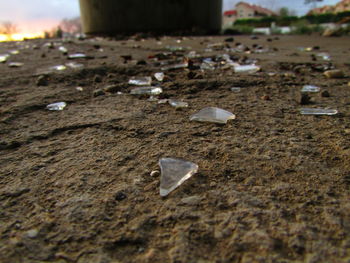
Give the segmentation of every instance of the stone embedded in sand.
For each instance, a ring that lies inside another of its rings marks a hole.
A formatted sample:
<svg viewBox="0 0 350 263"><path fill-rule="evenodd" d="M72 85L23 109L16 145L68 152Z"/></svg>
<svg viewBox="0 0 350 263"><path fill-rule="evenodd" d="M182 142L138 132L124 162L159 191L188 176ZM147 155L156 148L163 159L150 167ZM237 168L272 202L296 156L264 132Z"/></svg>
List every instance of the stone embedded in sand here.
<svg viewBox="0 0 350 263"><path fill-rule="evenodd" d="M187 102L176 100L172 99L169 99L168 101L170 105L176 108L184 108L189 106Z"/></svg>
<svg viewBox="0 0 350 263"><path fill-rule="evenodd" d="M130 93L133 95L158 95L162 93L163 89L159 87L155 87L152 86L148 87L141 87L132 89Z"/></svg>
<svg viewBox="0 0 350 263"><path fill-rule="evenodd" d="M334 70L329 70L324 72L324 75L328 78L343 78L344 76L344 72L340 70L336 70L338 69Z"/></svg>
<svg viewBox="0 0 350 263"><path fill-rule="evenodd" d="M190 119L191 121L208 122L223 124L226 124L228 120L233 119L235 119L236 116L232 113L222 109L214 107L208 107L201 110L197 113L191 116Z"/></svg>
<svg viewBox="0 0 350 263"><path fill-rule="evenodd" d="M301 108L300 111L301 114L304 115L335 115L339 112L337 110L331 109L313 108Z"/></svg>
<svg viewBox="0 0 350 263"><path fill-rule="evenodd" d="M133 77L129 80L128 84L130 85L143 86L150 86L152 82L152 78L150 77Z"/></svg>
<svg viewBox="0 0 350 263"><path fill-rule="evenodd" d="M56 102L58 103L53 103L46 106L47 109L51 111L61 111L65 108L67 104L64 102Z"/></svg>
<svg viewBox="0 0 350 263"><path fill-rule="evenodd" d="M239 93L241 90L241 88L239 87L231 87L230 90L236 93Z"/></svg>
<svg viewBox="0 0 350 263"><path fill-rule="evenodd" d="M310 85L304 85L302 89L301 88L301 92L319 92L320 90L320 88L316 86Z"/></svg>
<svg viewBox="0 0 350 263"><path fill-rule="evenodd" d="M159 160L159 165L161 169L160 190L160 195L163 196L167 195L176 188L181 185L184 181L188 179L194 174L198 171L198 165L194 163L180 159L174 158L163 158Z"/></svg>

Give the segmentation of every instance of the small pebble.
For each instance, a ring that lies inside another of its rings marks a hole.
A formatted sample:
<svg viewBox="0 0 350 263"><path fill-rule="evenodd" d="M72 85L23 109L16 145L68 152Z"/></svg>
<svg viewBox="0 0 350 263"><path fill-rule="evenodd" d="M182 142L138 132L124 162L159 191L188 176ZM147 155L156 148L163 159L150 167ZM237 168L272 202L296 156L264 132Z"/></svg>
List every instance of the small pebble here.
<svg viewBox="0 0 350 263"><path fill-rule="evenodd" d="M303 94L301 95L300 104L302 105L306 105L311 103L311 97L307 94Z"/></svg>
<svg viewBox="0 0 350 263"><path fill-rule="evenodd" d="M93 94L94 97L102 96L106 93L101 89L98 89L94 91Z"/></svg>
<svg viewBox="0 0 350 263"><path fill-rule="evenodd" d="M325 71L324 74L327 78L343 78L344 76L344 72L340 70L327 70L329 71Z"/></svg>
<svg viewBox="0 0 350 263"><path fill-rule="evenodd" d="M26 235L28 236L26 237L32 238L36 238L38 236L39 232L37 229L34 229L27 231Z"/></svg>

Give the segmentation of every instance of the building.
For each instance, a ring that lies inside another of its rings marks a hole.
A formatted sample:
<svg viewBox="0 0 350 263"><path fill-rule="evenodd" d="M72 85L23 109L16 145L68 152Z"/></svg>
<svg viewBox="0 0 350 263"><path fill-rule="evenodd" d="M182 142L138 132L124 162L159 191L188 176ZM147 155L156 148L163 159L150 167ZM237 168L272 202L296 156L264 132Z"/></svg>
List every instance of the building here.
<svg viewBox="0 0 350 263"><path fill-rule="evenodd" d="M223 21L224 25L232 25L237 19L254 18L261 18L267 16L274 16L277 14L272 11L266 8L257 5L253 5L245 2L240 2L235 5L235 10L229 10L224 12L223 17Z"/></svg>
<svg viewBox="0 0 350 263"><path fill-rule="evenodd" d="M350 11L350 0L343 0L333 6L327 5L322 7L316 8L313 9L308 12L308 15L317 14L333 13L337 13L341 12Z"/></svg>

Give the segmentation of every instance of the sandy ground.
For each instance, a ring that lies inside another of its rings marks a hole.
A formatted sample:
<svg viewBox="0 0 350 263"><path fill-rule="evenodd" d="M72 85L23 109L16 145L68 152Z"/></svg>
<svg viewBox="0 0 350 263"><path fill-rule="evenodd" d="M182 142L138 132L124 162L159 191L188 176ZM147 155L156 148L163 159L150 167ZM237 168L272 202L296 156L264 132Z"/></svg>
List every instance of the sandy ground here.
<svg viewBox="0 0 350 263"><path fill-rule="evenodd" d="M0 44L0 55L15 50L6 63L0 63L0 262L54 262L58 263L73 262L202 262L350 262L350 121L350 45L350 37L324 38L317 36L288 36L251 38L247 36L234 36L234 43L223 37L150 38L143 40L139 37L116 41L105 39L91 39L67 42L53 39L54 47L44 46L44 40ZM169 62L181 61L192 49L201 57L191 59L189 68L167 71L163 84L154 80L154 85L159 85L164 89L159 99L176 98L190 103L188 108L176 109L168 104L159 104L145 96L137 97L128 94L132 88L127 83L132 76L151 76ZM166 197L159 196L159 174L150 172L159 170L158 162L161 157L178 157L197 163L200 171ZM202 59L228 53L232 60L248 64L255 58L262 71L254 74L238 74L223 63L214 70L199 70ZM189 121L189 116L207 106L222 108L236 114L236 119L222 125ZM62 45L71 53L82 52L92 58L73 60L85 67L42 74L53 66L73 62L57 49ZM299 113L301 107L337 109L339 114L332 116L306 116ZM308 84L320 86L321 92L310 94L310 105L301 105L301 87ZM345 78L327 79L322 72L331 68L343 69ZM64 111L48 111L45 105L61 101L68 103ZM241 42L253 52L242 52L224 49L236 47ZM168 45L186 47L186 50L165 54ZM327 51L333 60L325 61L316 54ZM23 62L23 66L11 69L7 62ZM267 52L257 53L253 46L259 45ZM299 47L314 47L311 52L302 51ZM209 50L205 50L212 43L222 43ZM230 87L241 87L239 92L232 92Z"/></svg>

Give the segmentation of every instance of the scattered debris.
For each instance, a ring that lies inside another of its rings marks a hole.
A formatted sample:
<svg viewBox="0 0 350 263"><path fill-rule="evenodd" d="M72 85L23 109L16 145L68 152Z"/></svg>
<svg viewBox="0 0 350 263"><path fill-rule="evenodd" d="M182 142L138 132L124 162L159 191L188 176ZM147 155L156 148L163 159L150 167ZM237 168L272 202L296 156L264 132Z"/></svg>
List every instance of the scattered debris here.
<svg viewBox="0 0 350 263"><path fill-rule="evenodd" d="M5 63L9 57L9 55L7 54L3 54L1 55L0 56L0 63Z"/></svg>
<svg viewBox="0 0 350 263"><path fill-rule="evenodd" d="M159 160L159 165L161 169L160 188L160 196L166 196L185 181L198 171L198 165L194 163L184 160L176 158L163 158Z"/></svg>
<svg viewBox="0 0 350 263"><path fill-rule="evenodd" d="M213 107L208 107L201 110L197 113L191 116L190 119L191 121L208 122L223 124L226 124L228 120L233 119L235 119L236 116L230 112L227 111L219 108Z"/></svg>
<svg viewBox="0 0 350 263"><path fill-rule="evenodd" d="M301 114L304 115L335 115L339 112L337 110L331 109L313 108L301 108L300 111Z"/></svg>
<svg viewBox="0 0 350 263"><path fill-rule="evenodd" d="M61 111L65 108L67 104L64 102L56 102L58 103L53 103L46 106L47 109L51 111Z"/></svg>
<svg viewBox="0 0 350 263"><path fill-rule="evenodd" d="M131 90L130 94L135 95L158 95L162 93L163 92L162 88L158 87L150 86L148 87L143 87L135 88Z"/></svg>
<svg viewBox="0 0 350 263"><path fill-rule="evenodd" d="M150 86L152 82L152 78L150 77L133 77L129 80L128 84L130 85L143 86Z"/></svg>
<svg viewBox="0 0 350 263"><path fill-rule="evenodd" d="M320 88L316 86L310 85L304 85L302 89L301 88L301 92L319 92L320 90Z"/></svg>

